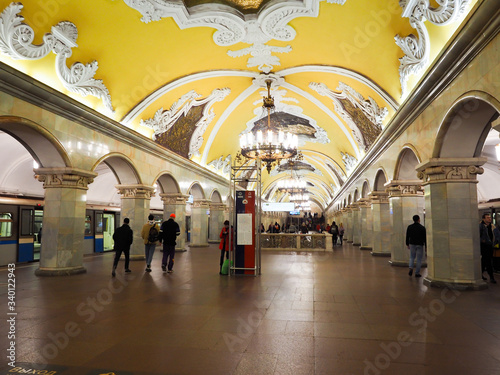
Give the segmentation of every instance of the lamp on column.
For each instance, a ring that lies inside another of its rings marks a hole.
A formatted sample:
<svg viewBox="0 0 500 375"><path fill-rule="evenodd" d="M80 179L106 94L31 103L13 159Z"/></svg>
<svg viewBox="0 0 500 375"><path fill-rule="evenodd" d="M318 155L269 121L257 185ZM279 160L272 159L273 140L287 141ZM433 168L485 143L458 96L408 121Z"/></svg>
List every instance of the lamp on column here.
<svg viewBox="0 0 500 375"><path fill-rule="evenodd" d="M240 140L241 154L245 157L251 159L260 159L266 164L266 168L269 174L274 162L278 162L282 159L286 159L292 157L297 154L298 139L297 135L291 133L287 133L281 130L277 131L271 124L271 113L274 109L274 99L270 94L270 89L272 81L273 80L266 80L268 95L263 100L263 107L267 116L267 130L263 133L261 129L255 132L252 131L241 135Z"/></svg>

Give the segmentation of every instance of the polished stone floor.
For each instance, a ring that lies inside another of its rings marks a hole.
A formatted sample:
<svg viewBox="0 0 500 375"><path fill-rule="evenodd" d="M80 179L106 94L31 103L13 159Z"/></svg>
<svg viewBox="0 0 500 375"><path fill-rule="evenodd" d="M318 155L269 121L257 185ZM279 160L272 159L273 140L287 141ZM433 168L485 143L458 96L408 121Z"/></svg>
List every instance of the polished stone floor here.
<svg viewBox="0 0 500 375"><path fill-rule="evenodd" d="M112 253L84 258L87 274L65 277L36 277L33 273L38 264L20 265L15 269L16 295L15 353L18 368L2 367L1 374L28 373L37 364L46 363L43 374L99 375L228 374L319 374L437 374L463 374L486 375L500 374L500 285L490 285L486 290L470 292L428 288L417 278L408 276L407 269L389 266L388 258L372 257L370 253L346 244L326 253L291 253L267 252L262 255L262 276L222 276L218 274L219 251L216 245L177 253L173 274L161 273L159 251L155 253L152 274L145 273L143 261L131 262L132 273L123 275L123 259L116 278L111 278ZM3 367L10 343L8 336L10 324L0 325L0 345ZM2 309L7 313L7 269L0 269Z"/></svg>

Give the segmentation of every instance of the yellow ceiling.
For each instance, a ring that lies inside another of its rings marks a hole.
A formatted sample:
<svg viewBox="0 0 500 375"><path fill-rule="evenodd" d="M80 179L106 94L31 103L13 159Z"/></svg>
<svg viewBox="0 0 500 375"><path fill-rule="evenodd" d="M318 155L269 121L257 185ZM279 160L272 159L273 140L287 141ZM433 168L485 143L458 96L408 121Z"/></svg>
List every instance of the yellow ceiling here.
<svg viewBox="0 0 500 375"><path fill-rule="evenodd" d="M51 27L62 21L71 21L78 29L78 39L66 64L98 62L95 79L101 79L109 91L114 113L107 111L101 98L69 92L57 77L55 66L56 55L52 53L37 60L14 59L0 52L0 60L102 113L149 137L153 136L153 130L141 124L141 120L151 119L159 109L167 110L183 96L193 90L199 95L198 100L209 97L215 89L229 88L230 92L223 98L210 104L214 117L206 126L201 147L191 159L203 165L222 156L235 155L239 148L239 137L259 109L264 88L253 84L253 78L267 72L257 66L247 66L252 55L232 57L227 53L251 47L263 34L250 33L247 39L223 47L214 41L215 27L192 25L204 10L215 26L217 17L223 15L250 29L266 23L266 15L292 2L240 0L236 1L186 0L184 14L190 14L190 22L182 22L179 17L163 16L158 21L143 22L141 13L122 0L54 0L48 2L24 0L21 15L34 32L34 44L43 44L43 34L52 32ZM271 72L282 79L279 96L284 94L282 104L291 106L326 134L328 142L302 142L303 159L317 170L302 177L315 183L311 189L326 206L331 200L324 187L337 189L339 184L327 162L335 166L345 179L346 169L340 152L361 158L365 152L355 139L348 121L338 112L331 97L322 95L309 86L312 82L322 84L338 95L340 83L348 85L365 100L372 98L380 108L387 108L388 113L381 122L383 127L389 122L402 102L399 73L400 59L404 54L394 39L395 35L405 36L416 33L406 17L402 17L399 0L346 0L344 5L317 1L310 2L318 8L318 15L298 16L291 11L281 25L287 25L296 32L296 36L284 41L268 37L260 40L262 47L292 48L287 52L267 52L276 59ZM472 0L463 16L446 26L426 25L431 43L429 63L416 75L409 77L408 94L459 28L476 3ZM271 176L263 173L264 192L272 189L275 182L288 176L289 172ZM12 2L0 0L0 10L6 9ZM177 1L175 10L182 9Z"/></svg>

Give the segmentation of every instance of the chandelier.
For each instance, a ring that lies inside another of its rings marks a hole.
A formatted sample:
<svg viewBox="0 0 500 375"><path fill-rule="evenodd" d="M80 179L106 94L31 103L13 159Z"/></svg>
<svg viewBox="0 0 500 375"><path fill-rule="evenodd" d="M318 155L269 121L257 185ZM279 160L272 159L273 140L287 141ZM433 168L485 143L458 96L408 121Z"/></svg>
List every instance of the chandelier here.
<svg viewBox="0 0 500 375"><path fill-rule="evenodd" d="M241 154L245 157L251 159L259 159L266 163L266 168L269 174L274 162L278 163L282 159L292 158L297 153L298 139L297 135L283 132L281 129L276 133L271 124L271 111L274 110L274 99L270 94L270 89L272 81L270 79L266 81L268 95L263 100L263 107L267 114L267 131L263 132L259 130L254 133L250 132L240 135L240 140Z"/></svg>

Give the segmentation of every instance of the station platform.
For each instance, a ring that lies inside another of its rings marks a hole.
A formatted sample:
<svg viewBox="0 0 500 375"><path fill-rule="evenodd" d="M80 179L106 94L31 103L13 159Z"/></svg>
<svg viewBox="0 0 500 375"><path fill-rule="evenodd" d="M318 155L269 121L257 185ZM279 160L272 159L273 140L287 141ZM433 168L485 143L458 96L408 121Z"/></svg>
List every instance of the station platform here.
<svg viewBox="0 0 500 375"><path fill-rule="evenodd" d="M500 374L500 285L488 284L488 289L477 291L456 291L426 287L421 278L409 277L407 268L390 266L387 258L376 257L349 244L321 253L267 251L262 254L262 276L219 276L219 249L216 244L204 248L193 248L176 255L174 273L162 273L160 251L155 252L151 273L146 273L144 261L131 261L131 273L125 275L123 258L119 263L116 278L110 277L114 253L85 257L86 274L63 277L38 277L33 275L38 263L17 265L15 271L15 325L0 324L0 348L4 360L12 340L15 345L15 368L3 363L0 374L104 375L227 374L249 375L374 374L460 374L489 375ZM8 311L7 268L0 270L2 310ZM9 333L15 333L15 339L8 339Z"/></svg>

